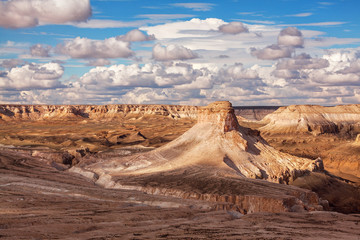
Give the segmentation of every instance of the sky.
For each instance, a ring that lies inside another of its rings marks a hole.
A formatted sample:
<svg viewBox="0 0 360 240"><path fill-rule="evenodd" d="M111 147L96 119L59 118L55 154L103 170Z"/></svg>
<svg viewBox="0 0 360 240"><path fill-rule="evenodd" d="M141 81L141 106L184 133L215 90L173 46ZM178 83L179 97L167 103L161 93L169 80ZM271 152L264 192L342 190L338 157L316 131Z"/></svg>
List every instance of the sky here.
<svg viewBox="0 0 360 240"><path fill-rule="evenodd" d="M0 104L162 104L205 105L214 101L228 100L237 106L253 106L305 104L331 105L346 104L359 104L360 97L360 0L225 0L219 1L121 0L0 0Z"/></svg>

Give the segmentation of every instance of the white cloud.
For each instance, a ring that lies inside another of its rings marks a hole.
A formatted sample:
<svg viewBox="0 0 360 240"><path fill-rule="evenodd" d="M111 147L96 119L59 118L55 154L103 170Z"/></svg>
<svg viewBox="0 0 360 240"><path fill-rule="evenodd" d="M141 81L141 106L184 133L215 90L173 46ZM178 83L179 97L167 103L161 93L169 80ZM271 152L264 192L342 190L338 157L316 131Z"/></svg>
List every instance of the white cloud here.
<svg viewBox="0 0 360 240"><path fill-rule="evenodd" d="M198 56L195 52L191 51L191 50L179 45L175 45L161 46L160 44L156 44L153 48L153 58L156 60L160 61L179 60L193 59L198 57Z"/></svg>
<svg viewBox="0 0 360 240"><path fill-rule="evenodd" d="M91 16L91 8L89 0L79 0L75 1L71 0L41 0L43 1L35 0L13 0L9 1L0 1L0 26L8 28L18 28L33 27L42 24L61 24L69 22L85 21L87 19Z"/></svg>
<svg viewBox="0 0 360 240"><path fill-rule="evenodd" d="M158 39L162 41L168 39L175 39L191 37L191 38L198 37L207 37L210 35L197 34L197 32L202 31L217 31L220 26L226 23L223 20L214 18L208 18L204 20L199 19L195 18L188 21L176 22L163 24L161 25L145 27L141 27L140 30L146 31L149 34L153 34Z"/></svg>
<svg viewBox="0 0 360 240"><path fill-rule="evenodd" d="M63 86L62 85L59 80L62 76L64 72L63 67L57 63L48 63L44 64L27 64L23 66L19 67L14 67L8 71L0 73L0 89L13 89L17 90L34 89L40 89L55 88Z"/></svg>
<svg viewBox="0 0 360 240"><path fill-rule="evenodd" d="M290 58L293 52L293 49L288 47L284 47L274 44L261 49L252 48L251 50L251 54L259 59L268 60L274 60L282 58Z"/></svg>
<svg viewBox="0 0 360 240"><path fill-rule="evenodd" d="M338 71L338 73L347 74L352 73L356 73L360 74L360 59L356 59L355 61L350 62L350 66L346 67L343 69Z"/></svg>
<svg viewBox="0 0 360 240"><path fill-rule="evenodd" d="M300 78L300 73L297 71L286 69L279 69L281 70L276 70L273 72L272 73L275 77L279 78L290 79L295 79Z"/></svg>
<svg viewBox="0 0 360 240"><path fill-rule="evenodd" d="M191 9L195 11L210 11L215 5L216 4L208 3L175 3L170 5L177 7L182 7Z"/></svg>
<svg viewBox="0 0 360 240"><path fill-rule="evenodd" d="M329 72L323 69L318 69L320 70L315 70L309 73L309 77L313 82L318 83L321 85L330 86L342 86L346 85L349 86L360 85L360 77L358 74L350 73L345 74Z"/></svg>
<svg viewBox="0 0 360 240"><path fill-rule="evenodd" d="M241 19L235 19L237 20L250 23L261 24L275 24L275 23L274 21L264 20L257 20Z"/></svg>
<svg viewBox="0 0 360 240"><path fill-rule="evenodd" d="M109 65L112 63L107 59L100 58L98 59L90 60L87 65L90 66L102 66Z"/></svg>
<svg viewBox="0 0 360 240"><path fill-rule="evenodd" d="M219 27L219 31L228 34L237 34L250 31L248 29L243 23L239 22L230 22L230 23L222 25Z"/></svg>
<svg viewBox="0 0 360 240"><path fill-rule="evenodd" d="M80 28L92 28L96 29L109 28L114 28L133 27L138 27L144 25L149 22L143 20L133 21L127 22L114 20L102 19L91 19L85 22L74 22L67 24Z"/></svg>
<svg viewBox="0 0 360 240"><path fill-rule="evenodd" d="M295 26L321 26L319 27L324 26L334 26L346 24L348 22L339 22L333 21L335 22L323 22L307 23L298 23L286 24L282 24L278 26L290 26L288 25Z"/></svg>
<svg viewBox="0 0 360 240"><path fill-rule="evenodd" d="M223 69L222 70L220 76L223 79L235 80L242 79L255 79L259 78L258 74L255 70L251 69L244 69L242 64L236 64Z"/></svg>
<svg viewBox="0 0 360 240"><path fill-rule="evenodd" d="M278 43L279 45L295 47L302 47L304 43L303 36L301 32L297 28L293 27L289 27L280 31L280 33L278 37Z"/></svg>
<svg viewBox="0 0 360 240"><path fill-rule="evenodd" d="M126 35L117 36L116 39L119 40L127 42L137 42L148 41L155 40L155 39L154 35L149 35L149 36L144 34L144 33L137 29L134 29L125 34Z"/></svg>
<svg viewBox="0 0 360 240"><path fill-rule="evenodd" d="M291 15L287 15L285 16L294 17L307 17L313 15L313 13L307 12L303 13L300 13Z"/></svg>
<svg viewBox="0 0 360 240"><path fill-rule="evenodd" d="M138 15L135 17L140 18L144 18L156 20L169 20L176 19L187 18L194 17L194 15L186 14L141 14L143 15Z"/></svg>
<svg viewBox="0 0 360 240"><path fill-rule="evenodd" d="M68 55L73 58L85 58L83 59L92 58L127 58L134 55L133 51L130 48L130 43L118 40L114 37L103 40L95 40L84 38L77 37L75 39L67 41L65 43L57 45L57 52L62 53L60 54Z"/></svg>
<svg viewBox="0 0 360 240"><path fill-rule="evenodd" d="M308 69L316 69L325 68L329 66L329 64L328 60L320 58L311 58L311 56L303 53L290 59L280 60L276 65L278 70L285 69L291 70Z"/></svg>
<svg viewBox="0 0 360 240"><path fill-rule="evenodd" d="M171 64L163 65L165 64L155 64L149 63L142 66L135 64L127 66L122 64L118 65L113 65L109 67L100 67L94 68L80 78L81 83L91 87L91 85L100 89L118 87L170 87L187 84L198 81L198 82L211 80L213 73L206 69L194 69L192 65L183 63Z"/></svg>

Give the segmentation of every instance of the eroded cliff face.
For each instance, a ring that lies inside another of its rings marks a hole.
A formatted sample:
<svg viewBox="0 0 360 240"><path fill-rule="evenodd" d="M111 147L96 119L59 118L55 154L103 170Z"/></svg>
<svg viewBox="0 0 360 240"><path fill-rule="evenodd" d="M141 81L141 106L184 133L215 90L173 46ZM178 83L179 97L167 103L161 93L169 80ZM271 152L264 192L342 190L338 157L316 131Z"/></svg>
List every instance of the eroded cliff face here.
<svg viewBox="0 0 360 240"><path fill-rule="evenodd" d="M276 111L279 107L273 106L240 106L238 107L234 107L235 112L236 116L240 116L248 120L253 121L259 121L263 119L266 116Z"/></svg>
<svg viewBox="0 0 360 240"><path fill-rule="evenodd" d="M112 105L0 105L0 121L21 120L81 120L85 119L104 120L108 120L130 116L136 117L156 115L167 116L174 119L185 118L190 118L195 119L197 116L199 107L194 106L174 105L146 105L124 104ZM267 115L275 111L279 107L236 107L234 113L238 116L242 117L248 120L261 120Z"/></svg>
<svg viewBox="0 0 360 240"><path fill-rule="evenodd" d="M197 114L197 107L193 106L167 105L128 105L122 104L124 105L0 105L0 119L5 121L16 120L67 120L71 119L76 120L86 119L95 120L111 120L115 118L132 117L139 117L149 115L156 115L167 116L174 119L181 118L196 118Z"/></svg>
<svg viewBox="0 0 360 240"><path fill-rule="evenodd" d="M297 188L285 185L305 173L313 171L321 171L323 168L321 160L313 161L309 159L295 157L278 151L271 147L255 132L239 126L230 102L215 102L206 107L199 108L198 123L180 137L169 143L152 151L122 158L108 159L96 164L84 162L77 165L87 171L93 172L99 177L96 183L111 188L122 188L139 190L151 193L184 197L189 196L196 198L208 198L212 201L218 201L232 204L242 212L275 211L288 211L321 209L316 194L308 194ZM284 183L281 186L269 182ZM248 179L263 179L268 181L254 180Z"/></svg>
<svg viewBox="0 0 360 240"><path fill-rule="evenodd" d="M266 116L261 122L267 125L259 129L263 132L271 134L284 133L311 133L315 135L326 133L348 133L355 132L355 134L360 131L360 105L341 105L333 107L327 107L311 105L294 105L286 107L281 107L276 111Z"/></svg>

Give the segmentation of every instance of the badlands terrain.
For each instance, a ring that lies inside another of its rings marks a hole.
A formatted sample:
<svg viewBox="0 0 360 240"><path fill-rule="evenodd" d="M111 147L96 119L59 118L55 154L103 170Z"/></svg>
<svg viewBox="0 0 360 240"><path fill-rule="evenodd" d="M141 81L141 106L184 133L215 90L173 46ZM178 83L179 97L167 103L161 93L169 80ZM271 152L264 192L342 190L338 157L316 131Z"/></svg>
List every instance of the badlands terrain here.
<svg viewBox="0 0 360 240"><path fill-rule="evenodd" d="M263 107L232 107L231 103L225 101L213 103L205 107L158 105L107 105L101 106L79 105L58 106L38 105L0 105L0 190L1 196L0 237L6 239L315 239L360 239L360 158L360 105L328 107L313 106Z"/></svg>

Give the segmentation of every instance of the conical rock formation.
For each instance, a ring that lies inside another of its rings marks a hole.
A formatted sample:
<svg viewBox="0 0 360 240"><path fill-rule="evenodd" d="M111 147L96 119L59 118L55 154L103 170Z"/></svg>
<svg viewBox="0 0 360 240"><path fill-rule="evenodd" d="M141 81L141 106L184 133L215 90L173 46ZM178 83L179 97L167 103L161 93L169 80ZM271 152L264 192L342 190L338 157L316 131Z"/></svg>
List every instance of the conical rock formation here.
<svg viewBox="0 0 360 240"><path fill-rule="evenodd" d="M107 188L118 188L142 191L151 194L157 194L188 199L194 199L213 204L215 209L235 210L242 213L261 212L277 212L292 211L321 210L319 198L314 192L281 183L287 183L308 171L320 170L323 168L321 160L313 161L282 153L272 148L261 138L257 132L241 127L238 123L230 102L215 102L206 107L199 108L198 123L177 139L155 150L135 155L104 160L94 159L78 164L82 171L71 170L86 176L96 176L96 183Z"/></svg>
<svg viewBox="0 0 360 240"><path fill-rule="evenodd" d="M151 152L136 155L93 165L88 167L100 175L104 173L119 174L128 174L135 175L169 171L176 169L182 169L193 166L211 166L217 169L217 171L231 171L240 176L258 179L264 179L272 182L283 183L287 183L297 177L308 171L313 171L322 170L322 161L318 160L314 161L309 159L301 158L282 153L269 146L258 134L240 126L237 121L234 111L230 102L224 101L222 102L215 102L205 107L199 108L198 123L177 139Z"/></svg>

